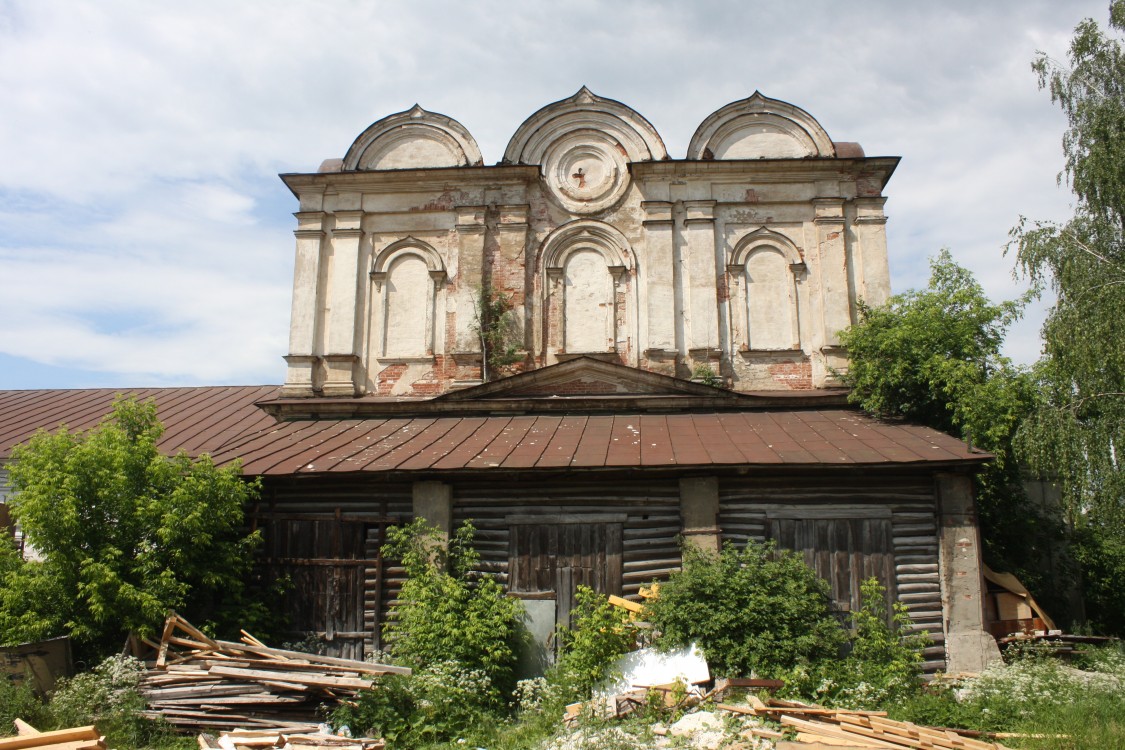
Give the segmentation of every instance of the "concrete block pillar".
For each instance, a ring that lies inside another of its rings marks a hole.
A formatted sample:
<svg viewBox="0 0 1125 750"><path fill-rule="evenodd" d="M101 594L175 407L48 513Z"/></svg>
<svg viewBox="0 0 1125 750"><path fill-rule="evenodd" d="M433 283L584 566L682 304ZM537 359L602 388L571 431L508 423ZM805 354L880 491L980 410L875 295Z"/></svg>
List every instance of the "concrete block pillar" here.
<svg viewBox="0 0 1125 750"><path fill-rule="evenodd" d="M317 359L315 349L317 327L321 324L319 310L321 302L317 297L321 264L322 245L325 235L323 228L324 213L320 211L300 211L295 214L299 228L295 231L296 243L289 346L289 354L285 358L288 365L286 379L282 391L283 397L312 397L316 388L314 376Z"/></svg>
<svg viewBox="0 0 1125 750"><path fill-rule="evenodd" d="M412 484L413 514L415 518L423 518L431 526L437 527L446 543L452 533L452 489L450 485L436 481L419 481Z"/></svg>
<svg viewBox="0 0 1125 750"><path fill-rule="evenodd" d="M688 542L703 550L717 553L721 546L721 531L718 526L719 500L717 477L695 477L680 479L680 508L682 527L681 533Z"/></svg>
<svg viewBox="0 0 1125 750"><path fill-rule="evenodd" d="M322 389L325 396L354 396L359 394L356 366L359 359L357 350L358 332L357 302L359 298L360 280L366 280L359 267L363 212L359 210L339 210L335 212L336 225L331 234L331 260L328 283L328 312L325 361L326 369L325 381ZM358 195L354 199L358 206Z"/></svg>
<svg viewBox="0 0 1125 750"><path fill-rule="evenodd" d="M995 640L985 629L983 600L984 584L982 569L981 546L975 510L972 481L967 474L938 474L935 480L938 500L939 547L947 668L948 673L979 672L1001 656Z"/></svg>

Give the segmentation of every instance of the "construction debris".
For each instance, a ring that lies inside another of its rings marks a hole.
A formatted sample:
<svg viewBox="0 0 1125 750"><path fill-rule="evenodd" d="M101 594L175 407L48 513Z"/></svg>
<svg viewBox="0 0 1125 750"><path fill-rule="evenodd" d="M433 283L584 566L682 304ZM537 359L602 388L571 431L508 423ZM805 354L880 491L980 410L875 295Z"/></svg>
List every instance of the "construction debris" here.
<svg viewBox="0 0 1125 750"><path fill-rule="evenodd" d="M922 748L938 750L1008 750L1002 745L965 736L954 730L929 727L888 719L885 712L840 710L776 699L765 702L752 696L747 706L720 704L717 708L741 714L772 718L796 732L796 743L790 743L793 747L825 746L859 748Z"/></svg>
<svg viewBox="0 0 1125 750"><path fill-rule="evenodd" d="M271 729L276 740L279 732L316 733L321 715L316 712L323 703L333 704L354 698L359 691L370 686L371 677L391 673L410 675L408 668L271 648L244 632L241 643L212 639L173 612L166 621L160 642L141 641L154 650L155 657L145 661L148 668L141 685L150 717L159 717L180 728L193 730L246 728Z"/></svg>
<svg viewBox="0 0 1125 750"><path fill-rule="evenodd" d="M276 729L262 729L260 730L234 730L220 733L217 737L206 733L198 735L199 750L382 750L386 744L381 739L344 737L320 731L300 733Z"/></svg>
<svg viewBox="0 0 1125 750"><path fill-rule="evenodd" d="M15 719L14 724L17 733L15 737L0 738L0 750L106 750L107 746L104 739L93 725L46 732L41 732L20 719Z"/></svg>

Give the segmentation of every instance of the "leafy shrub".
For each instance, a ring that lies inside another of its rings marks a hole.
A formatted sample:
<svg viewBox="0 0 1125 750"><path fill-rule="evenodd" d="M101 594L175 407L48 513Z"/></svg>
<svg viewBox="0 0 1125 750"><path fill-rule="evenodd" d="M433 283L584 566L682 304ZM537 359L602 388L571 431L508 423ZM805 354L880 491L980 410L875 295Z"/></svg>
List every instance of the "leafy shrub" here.
<svg viewBox="0 0 1125 750"><path fill-rule="evenodd" d="M574 623L572 628L560 631L560 656L549 676L550 682L557 687L568 702L588 699L594 687L606 680L615 661L621 656L636 648L636 633L629 623L629 612L608 602L608 598L585 586L578 586L575 596L576 606L573 611Z"/></svg>
<svg viewBox="0 0 1125 750"><path fill-rule="evenodd" d="M486 697L497 708L504 707L503 696L509 694L514 685L521 607L519 601L507 597L498 581L475 572L480 556L472 547L474 528L468 521L457 529L447 547L441 543L437 530L427 525L424 519L418 519L406 526L389 529L384 554L401 560L406 570L407 579L386 628L390 654L399 662L418 669L452 661L468 672L480 671L488 681Z"/></svg>
<svg viewBox="0 0 1125 750"><path fill-rule="evenodd" d="M930 641L926 635L912 632L912 624L906 606L897 602L893 604L889 622L884 588L875 578L861 582L861 607L852 614L851 622L854 633L851 639L851 648L846 658L837 662L821 662L813 671L813 677L819 682L810 691L819 702L855 708L877 708L906 699L919 692L924 649Z"/></svg>
<svg viewBox="0 0 1125 750"><path fill-rule="evenodd" d="M797 555L750 541L741 551L727 543L718 555L685 543L682 570L673 574L660 588L660 596L648 604L646 616L661 633L657 646L670 649L697 643L716 676L790 677L798 670L807 673L816 661L837 658L846 637L830 610L827 586Z"/></svg>
<svg viewBox="0 0 1125 750"><path fill-rule="evenodd" d="M13 721L19 718L38 728L42 729L50 723L46 706L36 694L29 681L13 682L5 676L0 679L0 731L10 734L13 730Z"/></svg>
<svg viewBox="0 0 1125 750"><path fill-rule="evenodd" d="M145 705L140 689L140 681L144 671L144 664L131 657L118 655L106 659L91 670L60 682L51 697L49 709L55 725L65 727L95 724L114 747L142 747L167 741L172 733L170 727L162 722L151 720L142 715Z"/></svg>
<svg viewBox="0 0 1125 750"><path fill-rule="evenodd" d="M408 677L400 675L384 675L376 678L371 689L360 692L354 706L344 705L333 713L332 720L337 727L346 724L355 732L385 739L390 748L412 748L464 737L496 722L493 685L483 670L471 669L452 661L439 661L421 668Z"/></svg>

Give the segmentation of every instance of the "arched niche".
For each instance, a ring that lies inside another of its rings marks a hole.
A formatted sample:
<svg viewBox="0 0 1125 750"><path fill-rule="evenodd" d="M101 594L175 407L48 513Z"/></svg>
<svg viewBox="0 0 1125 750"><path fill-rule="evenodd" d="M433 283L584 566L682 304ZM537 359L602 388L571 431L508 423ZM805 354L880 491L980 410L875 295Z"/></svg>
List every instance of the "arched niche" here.
<svg viewBox="0 0 1125 750"><path fill-rule="evenodd" d="M741 238L735 245L728 268L728 285L731 291L732 316L732 337L737 348L742 351L780 351L801 349L800 324L801 292L806 269L798 248L784 235L762 228Z"/></svg>
<svg viewBox="0 0 1125 750"><path fill-rule="evenodd" d="M472 166L483 164L482 156L475 140L461 124L449 117L427 111L416 104L411 110L394 114L380 120L368 127L356 140L345 155L342 166L345 171L363 171Z"/></svg>
<svg viewBox="0 0 1125 750"><path fill-rule="evenodd" d="M412 236L390 244L375 254L370 275L372 283L372 329L371 350L377 358L391 360L429 358L434 355L440 337L437 332L442 322L437 315L438 303L444 284L446 272L440 256L430 245Z"/></svg>
<svg viewBox="0 0 1125 750"><path fill-rule="evenodd" d="M791 104L766 97L758 91L750 97L727 105L713 113L698 127L689 144L687 156L689 160L725 160L735 159L836 157L835 146L826 132L814 118L805 111Z"/></svg>
<svg viewBox="0 0 1125 750"><path fill-rule="evenodd" d="M510 140L504 155L504 163L538 165L548 193L560 206L573 213L588 214L604 210L620 200L628 188L630 181L628 165L633 162L667 159L667 151L657 131L643 116L620 102L597 96L583 86L573 97L543 107L524 122Z"/></svg>
<svg viewBox="0 0 1125 750"><path fill-rule="evenodd" d="M631 360L635 357L622 346L635 339L636 313L635 290L629 281L635 269L634 255L624 235L610 225L590 220L578 220L560 227L545 240L539 254L539 265L543 280L544 302L545 347L549 355L611 353Z"/></svg>

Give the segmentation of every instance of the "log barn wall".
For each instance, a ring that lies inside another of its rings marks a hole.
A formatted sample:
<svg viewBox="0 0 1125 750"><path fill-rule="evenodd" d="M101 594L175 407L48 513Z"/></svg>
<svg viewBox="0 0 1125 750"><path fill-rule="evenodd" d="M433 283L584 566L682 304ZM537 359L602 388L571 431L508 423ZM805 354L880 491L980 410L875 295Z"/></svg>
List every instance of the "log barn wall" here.
<svg viewBox="0 0 1125 750"><path fill-rule="evenodd" d="M846 556L819 548L815 555L805 559L827 577L851 575L853 583L872 574L886 582L890 596L906 605L917 629L926 631L934 643L926 651L926 671L942 670L945 663L935 490L929 474L895 475L726 476L719 479L718 527L721 540L741 547L747 540L764 541L775 537L781 546L801 548L793 531L792 519L815 519L850 540L856 551L848 564L861 566L848 574L839 572ZM567 521L621 523L622 595L637 600L641 586L664 579L682 563L678 540L683 527L679 484L674 477L656 478L555 476L532 480L523 475L501 480L451 479L453 527L471 519L475 527L481 571L508 586L515 525L532 523L555 524ZM294 572L293 556L330 562L333 552L323 532L320 541L294 541L296 518L364 523L362 614L341 614L340 621L361 627L365 652L382 646L381 628L402 587L404 571L395 561L382 559L379 551L388 525L413 519L412 485L407 482L387 482L364 477L329 481L269 482L255 516L268 539L264 555L276 572ZM324 601L329 593L315 586L301 596ZM328 586L331 579L305 576L302 581ZM889 529L860 538L868 529Z"/></svg>
<svg viewBox="0 0 1125 750"><path fill-rule="evenodd" d="M874 518L885 514L890 521L890 545L885 584L896 599L906 605L916 629L928 633L932 643L925 653L925 669L929 672L945 668L945 657L938 543L938 532L934 484L930 476L914 474L909 476L835 477L729 479L721 481L719 522L723 539L741 547L748 540L765 541L770 538L770 518L827 515L836 518ZM879 561L864 570L864 576L876 575L883 562ZM807 562L820 569L823 564L806 556ZM779 546L793 546L785 539L778 539ZM878 547L883 540L866 540ZM830 513L820 512L828 506L836 510ZM830 554L824 549L818 555Z"/></svg>
<svg viewBox="0 0 1125 750"><path fill-rule="evenodd" d="M317 625L308 629L328 639L328 628L338 623L358 629L342 629L342 633L332 633L332 642L338 637L346 643L329 649L347 658L360 658L383 645L381 629L401 590L405 575L397 561L384 559L380 553L387 526L408 523L413 517L412 489L410 483L390 483L364 478L359 480L268 482L252 517L264 533L266 540L263 556L268 576L297 574L304 584L293 598L301 601L286 602L287 611L291 616L320 607L319 617L311 612L300 625ZM354 583L362 589L362 596L355 599L359 611L333 611L330 587L333 582L331 575L318 577L301 574L304 564L291 562L294 557L326 561L334 558L331 539L325 536L292 539L308 529L307 520L328 519L345 524L362 524L364 565L342 564L335 568L341 572L360 567L360 578Z"/></svg>
<svg viewBox="0 0 1125 750"><path fill-rule="evenodd" d="M543 516L546 523L568 516L624 518L622 537L622 588L624 596L636 598L641 586L666 577L682 563L677 538L681 530L678 487L674 481L634 481L586 480L559 477L548 481L490 482L459 482L454 484L454 525L471 519L477 529L477 546L481 553L481 567L507 585L509 554L511 546L509 515Z"/></svg>

